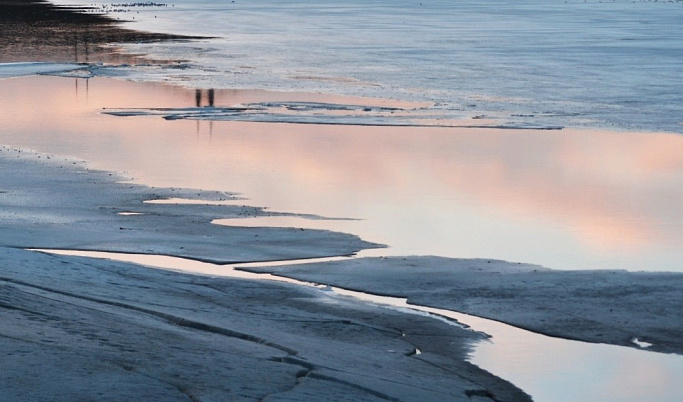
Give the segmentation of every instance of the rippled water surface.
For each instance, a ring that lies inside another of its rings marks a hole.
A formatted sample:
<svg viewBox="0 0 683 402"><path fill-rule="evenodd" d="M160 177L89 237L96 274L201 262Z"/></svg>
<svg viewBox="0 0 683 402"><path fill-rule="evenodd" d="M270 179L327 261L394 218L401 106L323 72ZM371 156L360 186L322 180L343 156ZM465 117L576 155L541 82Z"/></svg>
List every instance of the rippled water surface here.
<svg viewBox="0 0 683 402"><path fill-rule="evenodd" d="M117 7L111 16L132 21L129 27L174 33L216 37L199 42L129 46L131 50L190 61L185 70L136 72L149 78L179 82L189 86L318 91L435 101L444 117L490 115L504 123L521 125L555 125L683 132L683 74L683 2L627 1L554 1L532 0L456 1L444 0L414 1L346 0L334 2L315 0L286 1L282 0L194 1L169 0L158 7ZM79 4L77 0L59 1Z"/></svg>

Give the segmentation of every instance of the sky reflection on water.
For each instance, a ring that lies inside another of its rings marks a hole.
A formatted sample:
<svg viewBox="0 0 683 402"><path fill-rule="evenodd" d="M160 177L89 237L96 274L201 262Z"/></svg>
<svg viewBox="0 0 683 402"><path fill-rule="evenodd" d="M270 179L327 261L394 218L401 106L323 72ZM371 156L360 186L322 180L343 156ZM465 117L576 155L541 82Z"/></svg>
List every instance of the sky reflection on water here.
<svg viewBox="0 0 683 402"><path fill-rule="evenodd" d="M94 167L126 172L146 184L240 192L250 203L279 211L358 219L354 220L314 221L314 225L357 234L367 240L391 245L385 254L431 254L444 256L493 258L538 264L557 269L615 269L683 271L683 211L683 136L671 134L566 130L556 131L391 127L364 127L235 122L167 121L157 117L115 117L98 113L104 108L195 107L196 91L155 84L130 83L101 78L89 79L32 77L1 80L0 91L1 143L85 159ZM342 102L346 99L321 95L215 90L214 102L220 106L271 100ZM385 104L390 101L351 99L347 103Z"/></svg>

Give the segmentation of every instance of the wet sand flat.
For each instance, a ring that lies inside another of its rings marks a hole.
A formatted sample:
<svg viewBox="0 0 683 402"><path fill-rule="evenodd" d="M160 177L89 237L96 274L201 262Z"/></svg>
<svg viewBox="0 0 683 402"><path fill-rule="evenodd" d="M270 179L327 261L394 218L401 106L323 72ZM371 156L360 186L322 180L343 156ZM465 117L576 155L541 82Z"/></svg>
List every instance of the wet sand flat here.
<svg viewBox="0 0 683 402"><path fill-rule="evenodd" d="M0 237L3 246L21 248L68 249L123 252L143 254L163 254L221 263L280 260L321 257L352 254L365 248L379 246L364 241L356 236L328 231L300 230L289 228L251 229L223 227L210 222L218 216L256 216L268 214L259 208L238 206L187 205L161 205L143 202L177 196L194 199L232 199L230 195L223 192L154 188L119 182L123 177L113 173L89 169L84 163L71 159L0 146L4 174L0 176L0 209L5 227ZM129 211L140 215L125 215Z"/></svg>
<svg viewBox="0 0 683 402"><path fill-rule="evenodd" d="M683 274L660 272L590 271L558 271L532 265L480 259L454 259L434 257L390 257L386 258L368 258L322 264L245 269L251 272L264 272L366 292L408 298L408 302L462 312L491 319L536 332L562 338L640 348L634 340L652 344L647 350L669 353L683 354L683 312L680 308L680 302L683 298Z"/></svg>
<svg viewBox="0 0 683 402"><path fill-rule="evenodd" d="M152 199L172 192L209 198L211 194L187 190L155 189L118 183L116 175L88 169L74 161L5 147L0 154L0 234L0 311L5 325L0 326L0 343L4 352L0 381L1 395L14 400L70 400L74 398L122 400L131 398L269 400L340 399L387 400L467 400L478 396L500 400L530 400L522 391L465 361L470 345L484 335L426 317L420 317L328 296L324 292L288 285L182 274L117 262L41 254L21 249L34 246L180 255L207 260L262 260L311 256L344 254L369 245L352 236L328 232L256 229L233 230L210 224L209 216L260 212L239 207L142 204L143 199ZM132 209L147 215L118 215Z"/></svg>

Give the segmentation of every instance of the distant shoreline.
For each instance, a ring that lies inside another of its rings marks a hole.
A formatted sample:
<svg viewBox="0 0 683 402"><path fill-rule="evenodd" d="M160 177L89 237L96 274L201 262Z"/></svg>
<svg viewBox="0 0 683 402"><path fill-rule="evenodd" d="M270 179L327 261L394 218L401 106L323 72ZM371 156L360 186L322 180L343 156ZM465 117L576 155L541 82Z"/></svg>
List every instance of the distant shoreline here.
<svg viewBox="0 0 683 402"><path fill-rule="evenodd" d="M115 48L105 47L121 43L139 43L172 40L184 40L199 39L199 37L143 32L122 28L116 20L98 13L86 13L87 7L61 7L42 0L19 1L15 0L0 0L0 62L16 62L37 61L44 62L109 63L164 62L156 60L148 60L141 56L120 54Z"/></svg>

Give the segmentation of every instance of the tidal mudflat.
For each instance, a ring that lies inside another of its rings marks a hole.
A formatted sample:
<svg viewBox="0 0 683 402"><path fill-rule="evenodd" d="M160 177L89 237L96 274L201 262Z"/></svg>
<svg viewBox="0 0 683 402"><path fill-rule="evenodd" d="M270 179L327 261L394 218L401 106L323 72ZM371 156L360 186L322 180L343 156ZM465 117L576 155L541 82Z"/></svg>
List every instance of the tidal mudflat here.
<svg viewBox="0 0 683 402"><path fill-rule="evenodd" d="M264 272L371 293L406 297L409 303L436 307L488 318L556 337L639 348L639 342L645 342L650 350L667 353L683 354L683 314L678 307L683 293L683 276L679 273L655 273L616 271L558 271L527 264L516 264L493 260L463 260L432 257L365 258L322 264L289 265L284 267L248 268L250 272Z"/></svg>
<svg viewBox="0 0 683 402"><path fill-rule="evenodd" d="M3 360L2 395L13 400L127 399L131 398L273 400L337 399L392 400L466 400L478 396L507 400L529 400L521 390L465 361L473 342L485 335L426 317L418 317L348 300L325 297L325 293L292 285L192 275L150 269L130 264L42 254L24 249L30 247L112 251L145 254L184 255L194 259L226 262L300 258L349 254L370 245L351 235L298 229L232 228L210 224L210 216L258 214L263 211L237 206L161 205L142 202L175 194L183 197L224 198L225 194L173 189L155 189L121 183L111 173L89 170L72 160L5 147L0 154L3 175L0 183L1 296Z"/></svg>
<svg viewBox="0 0 683 402"><path fill-rule="evenodd" d="M30 23L0 13L6 39L0 71L1 82L0 195L0 306L3 353L2 395L15 400L129 399L338 400L670 400L680 394L675 379L680 370L681 231L682 143L676 133L614 132L588 128L594 121L676 130L676 118L659 112L676 103L656 89L615 86L610 108L573 87L561 92L572 100L475 97L421 86L440 74L396 74L396 69L372 68L373 47L349 46L357 60L341 48L317 42L320 71L274 58L255 60L281 45L295 49L299 33L271 36L299 12L288 4L270 9L255 3L207 14L206 22L239 17L254 22L274 13L273 24L254 36L252 24L229 25L249 32L225 34L222 23L179 33L194 36L227 35L213 41L191 42L181 35L139 33L87 9L59 9L42 2L26 2L49 18L25 13ZM580 352L565 368L586 367L560 385L553 378L567 375L563 366L539 371L533 357L564 346L528 345L510 359L494 347L489 361L513 360L511 372L478 363L478 345L507 341L502 331L490 339L484 334L440 320L343 298L325 290L324 284L408 298L410 302L467 312L561 338L619 345L607 364L585 362ZM248 268L320 282L322 289L220 276L221 264L295 260L352 255L368 248L382 256L286 267ZM199 275L150 269L137 264L37 253L33 248L186 258L175 271L193 261L215 262ZM634 382L625 372L615 374L597 391L578 392L575 385L619 361L648 373ZM639 4L613 13L617 28L628 31L631 7L646 8L665 30L677 30L664 6ZM429 60L443 42L434 39L403 66L430 71L440 65ZM160 25L205 13L208 2L197 2L195 10L158 8ZM347 9L311 9L321 22L363 14L364 2ZM435 24L423 26L425 38L444 31L436 1L418 14ZM644 95L638 105L666 105L636 116L629 111L631 89ZM400 33L355 18L357 32ZM539 94L554 86L550 75L526 89ZM543 391L514 376L518 371L532 372ZM614 5L569 6L576 13L602 11ZM556 59L539 60L527 53L528 65L554 66ZM233 55L231 38L253 45ZM226 80L271 90L231 89ZM481 258L405 257L401 254L430 254ZM679 83L665 62L658 74ZM642 31L620 43L643 44ZM177 85L133 83L124 80L170 81ZM521 82L501 74L495 81L505 85ZM675 41L669 44L664 60L675 58ZM148 27L157 16L139 9ZM487 258L536 263L573 272ZM537 14L514 7L521 19ZM583 130L564 129L563 125L579 122ZM400 6L393 11L407 17L413 14ZM411 55L410 47L397 46L391 49ZM659 361L638 358L643 355L664 357ZM366 72L365 80L345 76ZM482 38L472 25L471 39ZM62 64L26 64L35 60ZM572 24L559 31L576 32ZM562 23L564 13L552 13Z"/></svg>
<svg viewBox="0 0 683 402"><path fill-rule="evenodd" d="M220 142L223 124L234 125L247 133L251 124L265 131L278 126L271 123L216 122L213 133L204 133L206 121L165 120L158 116L120 117L91 111L105 96L97 90L99 82L123 86L130 84L69 77L29 77L11 79L8 87L30 88L53 83L66 90L52 93L91 105L85 108L48 110L52 131L38 119L16 116L13 127L5 133L7 142L84 157L103 156L95 166L116 166L135 174L155 172L158 183L173 183L175 174L190 169L188 162L209 158L197 178L204 190L190 190L179 187L145 187L118 173L97 169L72 158L8 147L2 149L4 175L2 179L3 244L7 249L7 309L30 315L15 317L19 330L9 337L58 346L59 354L47 346L35 355L35 361L54 361L78 368L75 372L60 371L71 388L64 398L93 391L106 392L129 374L116 368L122 364L137 378L114 399L127 397L128 392L158 393L169 384L193 395L241 395L248 399L279 392L250 384L246 376L218 389L211 383L235 367L193 388L195 378L170 369L147 384L141 378L161 369L152 359L173 353L161 348L155 357L137 355L135 345L146 340L128 333L117 315L106 316L100 341L116 338L109 331L125 333L129 350L126 358L115 358L117 350L92 346L91 352L115 367L112 374L67 346L74 340L62 332L43 342L41 330L28 325L43 307L16 301L15 288L30 289L94 303L122 308L130 314L170 321L185 331L216 332L281 345L280 329L252 320L248 327L233 326L232 310L198 320L198 311L217 311L203 294L208 282L229 283L236 280L148 271L144 268L112 262L85 262L75 257L41 256L24 248L64 249L175 256L223 264L350 255L364 249L382 247L356 236L323 230L340 222L355 223L340 213L329 216L286 212L248 205L243 195L205 185L223 169L210 153L198 152L196 158L168 158L168 151L154 156L135 143L140 140L176 138L189 149L206 135ZM681 313L675 308L681 296L681 273L567 272L497 261L417 257L392 257L264 269L283 275L369 292L407 297L410 302L467 312L559 337L640 348L634 341L650 343L652 350L680 353ZM333 378L324 374L325 381L345 383L343 389L328 388L330 398L343 394L416 400L486 396L496 400L525 400L529 396L513 386L468 364L467 358L483 335L447 324L438 335L431 331L425 341L404 346L421 350L420 359L431 359L432 350L441 368L450 367L444 382L404 393L404 388L382 386L384 380L411 384L394 372L379 376L383 380L358 383L350 377ZM248 285L260 289L291 288L293 301L307 296L330 309L340 301L325 299L324 291L260 283ZM103 280L96 285L85 285L103 275L101 269L114 266L145 273L137 286L120 278ZM244 312L244 304L270 310L266 296L240 293L234 303L221 302L221 306ZM78 285L50 286L30 280L31 275L48 282L63 283L64 272L51 269L56 263L69 271L72 263L80 267ZM168 290L170 280L194 295L162 303L167 309L158 309L155 295ZM161 87L173 94L162 105L173 108L196 100L192 92ZM293 320L302 325L295 330L307 333L312 316L302 319L299 312L282 313L280 304L272 307L283 321ZM299 382L290 399L306 399L324 385ZM80 379L103 370L111 376L101 386L83 388L92 378ZM112 98L129 106L150 104L146 96ZM28 399L53 392L52 383L37 383ZM334 369L357 374L366 366L354 360ZM284 219L283 227L249 225L248 220ZM6 377L14 396L24 387L15 377ZM69 320L70 310L64 310L54 319L60 326ZM667 383L668 373L658 365L659 375L651 380ZM242 94L246 101L263 99L269 93ZM114 145L121 150L139 150L140 158L130 159L131 152L114 152ZM93 332L86 318L84 326L67 333ZM144 293L119 298L125 288ZM271 372L267 366L249 366L257 372ZM201 281L201 292L184 283ZM17 91L15 100L22 99L31 91ZM20 132L44 133L20 139ZM408 333L397 320L390 327ZM457 359L451 342L459 338ZM316 374L298 374L303 378L324 378ZM143 167L154 160L157 167L148 171ZM179 131L164 131L157 127L176 127ZM397 347L385 346L389 353L396 353ZM294 341L286 347L299 352ZM283 298L277 291L274 296L279 304ZM367 334L354 340L362 345ZM186 338L174 347L183 349ZM217 173L205 167L220 166ZM391 249L378 248L376 252L385 253ZM289 224L296 219L303 227ZM135 355L138 365L129 365ZM94 365L87 373L79 370ZM13 264L18 257L24 265ZM150 135L140 138L141 130ZM358 307L375 310L377 306Z"/></svg>

